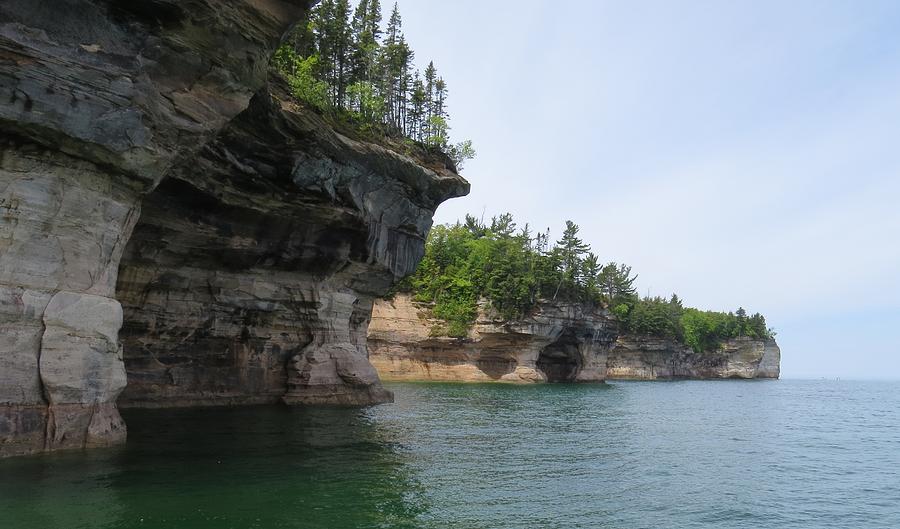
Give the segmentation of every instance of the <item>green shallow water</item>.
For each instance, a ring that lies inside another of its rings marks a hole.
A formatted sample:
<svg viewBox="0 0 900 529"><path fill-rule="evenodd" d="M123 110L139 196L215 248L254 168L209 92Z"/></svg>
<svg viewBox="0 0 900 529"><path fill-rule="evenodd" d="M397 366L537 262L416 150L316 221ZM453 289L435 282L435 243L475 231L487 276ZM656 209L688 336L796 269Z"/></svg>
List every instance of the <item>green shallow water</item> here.
<svg viewBox="0 0 900 529"><path fill-rule="evenodd" d="M293 410L279 407L185 410L129 410L124 414L130 429L126 447L0 461L0 529L149 528L709 528L900 528L900 383L817 381L724 381L525 386L441 384L390 384L398 402L363 410L341 409Z"/></svg>

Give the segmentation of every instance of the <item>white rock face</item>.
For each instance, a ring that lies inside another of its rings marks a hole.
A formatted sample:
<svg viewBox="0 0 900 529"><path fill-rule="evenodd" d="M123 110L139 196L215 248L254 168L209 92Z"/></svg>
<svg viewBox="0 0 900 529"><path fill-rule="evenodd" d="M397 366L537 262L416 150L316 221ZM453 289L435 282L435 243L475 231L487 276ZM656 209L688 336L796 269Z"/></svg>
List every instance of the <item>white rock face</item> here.
<svg viewBox="0 0 900 529"><path fill-rule="evenodd" d="M42 315L51 297L50 293L16 287L0 286L0 404L30 404L41 403L43 398L38 362L43 329Z"/></svg>
<svg viewBox="0 0 900 529"><path fill-rule="evenodd" d="M780 374L780 370L781 350L773 338L765 343L762 359L760 360L757 371L757 378L779 378Z"/></svg>
<svg viewBox="0 0 900 529"><path fill-rule="evenodd" d="M13 143L0 147L0 455L107 444L123 441L125 430L114 403L125 382L123 361L117 338L122 321L121 307L113 297L120 257L139 213L138 192L128 180L118 178L93 164L56 152Z"/></svg>
<svg viewBox="0 0 900 529"><path fill-rule="evenodd" d="M45 395L51 405L68 403L91 404L114 402L126 383L125 369L118 340L118 332L122 322L122 310L119 302L105 297L61 291L54 295L44 313L44 332L40 354L40 373Z"/></svg>

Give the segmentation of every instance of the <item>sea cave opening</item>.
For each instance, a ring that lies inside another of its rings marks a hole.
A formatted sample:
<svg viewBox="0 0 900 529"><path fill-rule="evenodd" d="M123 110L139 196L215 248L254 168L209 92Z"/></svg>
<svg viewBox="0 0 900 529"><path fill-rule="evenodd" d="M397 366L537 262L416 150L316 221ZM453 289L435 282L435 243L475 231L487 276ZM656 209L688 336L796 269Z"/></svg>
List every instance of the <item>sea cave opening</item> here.
<svg viewBox="0 0 900 529"><path fill-rule="evenodd" d="M579 339L571 332L566 332L554 342L546 346L540 353L536 363L537 367L547 378L547 382L573 382L583 366L582 357L579 348Z"/></svg>

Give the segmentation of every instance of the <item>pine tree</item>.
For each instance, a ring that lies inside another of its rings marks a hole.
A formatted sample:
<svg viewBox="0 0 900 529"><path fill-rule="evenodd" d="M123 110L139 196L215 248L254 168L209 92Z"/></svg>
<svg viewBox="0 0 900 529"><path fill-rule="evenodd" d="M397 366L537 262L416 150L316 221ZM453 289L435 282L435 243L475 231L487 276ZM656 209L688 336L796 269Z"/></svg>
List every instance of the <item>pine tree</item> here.
<svg viewBox="0 0 900 529"><path fill-rule="evenodd" d="M282 46L273 60L273 65L281 71L290 85L292 94L324 112L338 109L349 110L349 114L362 125L389 134L399 133L448 155L458 170L464 161L476 155L470 140L451 145L449 138L449 117L447 111L447 83L438 74L433 62L429 62L423 76L413 67L414 53L403 35L399 6L395 1L385 31L381 29L382 14L379 0L358 0L355 9L351 9L350 0L323 0L311 11L308 23L299 25Z"/></svg>
<svg viewBox="0 0 900 529"><path fill-rule="evenodd" d="M360 0L354 12L351 28L353 38L352 47L351 82L371 82L374 71L374 63L378 47L378 36L380 32L379 26L381 19L380 7L377 0ZM378 9L373 12L373 6Z"/></svg>
<svg viewBox="0 0 900 529"><path fill-rule="evenodd" d="M447 119L445 106L447 95L447 88L446 83L443 78L439 77L434 81L434 90L433 115L439 117Z"/></svg>
<svg viewBox="0 0 900 529"><path fill-rule="evenodd" d="M570 287L576 287L578 278L581 267L581 256L590 250L590 246L582 241L577 235L580 228L574 222L567 220L565 229L562 237L557 243L557 248L560 259L560 268L561 276L555 292L553 298L556 299L564 282Z"/></svg>
<svg viewBox="0 0 900 529"><path fill-rule="evenodd" d="M746 311L743 307L739 307L735 314L736 319L735 328L735 332L737 336L744 336L748 334L747 330L748 323L748 319Z"/></svg>
<svg viewBox="0 0 900 529"><path fill-rule="evenodd" d="M314 9L311 20L311 24L314 35L314 41L319 57L319 67L321 79L330 85L329 90L330 95L334 79L333 47L332 30L335 8L335 4L334 0L324 0Z"/></svg>
<svg viewBox="0 0 900 529"><path fill-rule="evenodd" d="M323 78L329 85L332 106L338 108L344 104L348 83L350 66L351 34L349 19L349 0L324 0L316 7L313 17L313 29L316 36L315 40L319 55Z"/></svg>
<svg viewBox="0 0 900 529"><path fill-rule="evenodd" d="M510 238L513 234L515 232L516 226L511 213L505 213L501 215L492 217L491 221L490 232L500 238Z"/></svg>
<svg viewBox="0 0 900 529"><path fill-rule="evenodd" d="M335 82L336 82L335 106L342 106L346 100L346 90L352 75L352 29L349 21L350 13L349 0L337 0L335 4L333 32L334 48Z"/></svg>
<svg viewBox="0 0 900 529"><path fill-rule="evenodd" d="M598 282L600 272L602 268L598 258L593 252L589 252L582 263L582 274L583 285L589 297L594 299L599 293Z"/></svg>
<svg viewBox="0 0 900 529"><path fill-rule="evenodd" d="M429 127L429 122L434 115L434 87L437 76L437 71L433 62L434 61L430 61L424 72L425 94L426 101L425 108L425 113L422 120L423 139L431 135L431 131Z"/></svg>
<svg viewBox="0 0 900 529"><path fill-rule="evenodd" d="M407 125L408 135L412 138L418 141L423 141L424 117L426 110L426 94L423 82L417 70L414 74L411 91L409 110L407 117Z"/></svg>
<svg viewBox="0 0 900 529"><path fill-rule="evenodd" d="M396 125L398 121L397 102L398 79L401 74L401 62L402 51L401 46L405 43L402 39L402 20L397 2L395 2L388 23L380 59L382 93L387 103L388 113L387 117L389 122Z"/></svg>
<svg viewBox="0 0 900 529"><path fill-rule="evenodd" d="M598 278L598 283L601 294L609 305L613 307L636 296L636 292L633 285L638 276L631 276L631 267L624 264L620 265L614 262L610 262L603 267Z"/></svg>

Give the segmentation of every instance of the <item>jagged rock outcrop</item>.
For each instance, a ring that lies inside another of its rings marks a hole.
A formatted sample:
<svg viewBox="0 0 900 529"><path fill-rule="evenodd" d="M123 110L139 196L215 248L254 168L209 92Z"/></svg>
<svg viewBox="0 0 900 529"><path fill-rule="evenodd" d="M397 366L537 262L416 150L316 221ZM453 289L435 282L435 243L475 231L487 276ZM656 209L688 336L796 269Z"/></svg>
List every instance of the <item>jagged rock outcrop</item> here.
<svg viewBox="0 0 900 529"><path fill-rule="evenodd" d="M780 350L774 340L758 340L745 337L728 340L716 351L697 353L687 346L670 339L627 335L619 337L608 358L607 379L649 380L679 378L713 379L718 378L778 378L780 374Z"/></svg>
<svg viewBox="0 0 900 529"><path fill-rule="evenodd" d="M412 272L424 253L424 242L434 210L443 199L467 193L468 184L446 166L429 169L410 158L376 145L356 141L334 132L321 118L286 101L276 86L261 94L200 153L176 163L168 178L144 202L141 218L122 258L116 295L125 308L125 322L121 334L130 381L120 401L127 405L152 406L262 402L366 404L390 400L367 359L366 330L374 298L382 295L400 278Z"/></svg>
<svg viewBox="0 0 900 529"><path fill-rule="evenodd" d="M0 455L120 443L126 432L115 403L128 378L127 402L136 405L210 404L264 401L362 403L388 399L366 358L364 341L372 297L383 294L394 279L415 267L434 209L441 200L465 193L469 186L439 159L427 167L406 156L339 135L315 115L285 103L277 87L268 86L268 59L281 37L312 3L307 0L41 0L6 0L0 4L0 180Z"/></svg>
<svg viewBox="0 0 900 529"><path fill-rule="evenodd" d="M719 350L701 354L676 341L650 337L618 336L618 322L604 310L592 310L584 306L542 302L533 316L517 322L506 322L490 314L482 307L477 321L467 338L459 339L432 336L432 330L444 322L433 318L428 304L415 303L408 294L399 294L390 300L376 301L369 330L370 359L382 378L389 380L488 381L526 382L621 379L650 380L676 378L778 378L780 371L780 350L774 340L735 339L726 341Z"/></svg>
<svg viewBox="0 0 900 529"><path fill-rule="evenodd" d="M616 321L604 310L581 304L541 302L530 316L517 321L504 321L481 306L476 323L466 338L432 337L432 328L442 325L440 320L431 319L429 305L413 302L409 295L398 294L391 299L376 301L369 333L370 360L383 379L392 380L487 381L520 382L567 381L602 381L605 376L607 354L616 337Z"/></svg>

